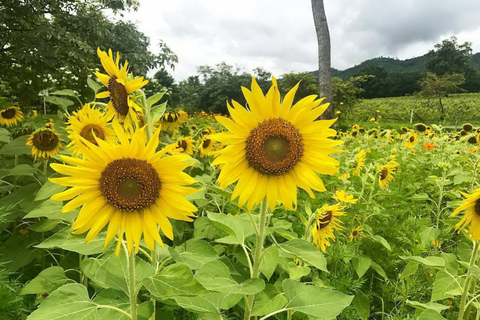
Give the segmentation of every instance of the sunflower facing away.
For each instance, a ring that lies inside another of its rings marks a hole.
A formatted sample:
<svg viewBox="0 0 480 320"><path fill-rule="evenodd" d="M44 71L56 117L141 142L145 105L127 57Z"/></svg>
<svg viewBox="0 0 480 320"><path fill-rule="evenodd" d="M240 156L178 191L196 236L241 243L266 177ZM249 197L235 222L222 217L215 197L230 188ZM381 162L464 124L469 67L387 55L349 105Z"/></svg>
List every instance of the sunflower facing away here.
<svg viewBox="0 0 480 320"><path fill-rule="evenodd" d="M0 124L9 127L14 126L18 124L18 122L22 121L24 118L23 112L17 107L13 107L14 106L1 110L0 111Z"/></svg>
<svg viewBox="0 0 480 320"><path fill-rule="evenodd" d="M466 213L459 222L455 226L459 231L462 230L470 224L469 231L468 229L467 234L471 235L473 241L480 240L480 189L477 189L470 195L461 192L466 198L463 202L452 214L452 216L455 216L462 211L466 211Z"/></svg>
<svg viewBox="0 0 480 320"><path fill-rule="evenodd" d="M233 100L233 106L228 107L232 119L220 116L215 117L229 131L208 136L213 140L217 140L226 145L223 149L213 152L216 158L212 164L222 166L218 181L222 189L236 182L232 196L232 200L239 197L239 205L243 206L246 202L249 210L266 198L269 208L273 210L278 199L288 208L293 209L297 202L297 187L304 189L310 196L314 197L312 190L325 191L323 183L318 174L334 175L338 170L338 161L328 155L341 151L334 148L344 142L328 138L336 135L336 131L329 127L337 120L316 120L327 108L329 104L321 104L322 99L317 100L315 95L305 97L292 106L295 93L298 88L298 84L281 100L276 80L272 76L272 86L265 96L253 77L251 90L241 87L250 109L246 109Z"/></svg>
<svg viewBox="0 0 480 320"><path fill-rule="evenodd" d="M313 238L313 242L322 252L326 253L326 247L329 247L331 245L328 239L332 239L335 240L334 230L340 230L344 227L341 226L342 222L337 217L345 215L345 212L341 211L345 208L339 204L334 205L325 205L319 209L315 212L316 218L315 222L313 224L311 232Z"/></svg>
<svg viewBox="0 0 480 320"><path fill-rule="evenodd" d="M359 176L361 172L361 171L365 165L367 152L366 151L362 149L355 155L355 167L353 170L353 175L355 175Z"/></svg>
<svg viewBox="0 0 480 320"><path fill-rule="evenodd" d="M107 74L103 74L99 72L94 72L98 78L109 90L97 94L96 98L110 98L105 111L106 115L109 120L113 118L124 124L125 128L132 129L133 123L138 124L137 112L141 113L142 109L131 98L132 93L146 85L149 80L143 80L143 77L134 78L129 80L127 77L127 70L128 64L127 60L121 67L119 64L120 57L118 52L115 60L111 48L108 53L97 49L97 53Z"/></svg>
<svg viewBox="0 0 480 320"><path fill-rule="evenodd" d="M166 238L173 239L172 225L168 219L191 221L197 208L183 197L198 191L188 186L196 181L182 170L192 165L187 154L178 154L164 157L165 149L155 153L158 142L158 132L146 143L145 128L134 131L132 135L127 134L118 122L113 122L113 128L121 144L108 143L97 138L98 146L85 139L81 140L89 147L85 150L86 159L61 156L62 160L71 165L51 164L52 169L67 177L51 178L50 181L59 185L72 187L51 197L55 201L70 201L62 208L62 212L69 212L82 206L77 218L73 225L74 233L79 234L87 232L86 242L92 241L103 228L108 224L105 246L119 233L116 253L118 257L123 238L125 234L129 254L135 244L135 254L139 250L142 233L148 247L153 250L155 241L163 245L158 229L158 225Z"/></svg>
<svg viewBox="0 0 480 320"><path fill-rule="evenodd" d="M115 135L113 130L107 125L108 119L99 109L93 108L88 104L85 104L82 109L73 113L73 115L68 118L68 126L66 129L69 134L71 141L67 146L70 151L72 151L73 156L86 153L83 151L88 148L86 144L82 142L81 138L85 139L91 143L97 145L96 138L107 141L110 140L115 139Z"/></svg>
<svg viewBox="0 0 480 320"><path fill-rule="evenodd" d="M62 147L61 144L62 139L60 137L54 130L47 128L42 128L33 132L27 140L25 145L32 148L31 152L35 159L39 158L42 159L48 159L58 154L60 148Z"/></svg>

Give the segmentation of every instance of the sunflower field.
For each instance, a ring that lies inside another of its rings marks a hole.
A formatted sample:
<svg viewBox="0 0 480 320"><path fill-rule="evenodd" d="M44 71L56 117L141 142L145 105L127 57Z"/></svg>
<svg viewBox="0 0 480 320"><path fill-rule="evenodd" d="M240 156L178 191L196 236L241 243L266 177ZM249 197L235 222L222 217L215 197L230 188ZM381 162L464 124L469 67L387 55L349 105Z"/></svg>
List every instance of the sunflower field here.
<svg viewBox="0 0 480 320"><path fill-rule="evenodd" d="M424 319L480 319L479 259L480 221L480 190L477 183L480 131L467 123L458 131L421 123L401 128L382 127L382 110L375 110L370 130L354 124L342 131L334 129L336 120L319 120L328 105L316 96L295 97L299 84L288 92L279 92L275 77L268 92L263 92L254 78L249 88L241 87L247 106L228 100L229 115L189 114L160 102L164 92L147 97L143 89L147 81L128 72L128 65L118 53L97 51L103 67L88 83L95 95L94 101L81 101L74 91L67 89L57 92L58 115L25 111L11 105L0 111L0 319L57 320L103 319L246 319ZM72 111L73 102L79 102L81 107Z"/></svg>

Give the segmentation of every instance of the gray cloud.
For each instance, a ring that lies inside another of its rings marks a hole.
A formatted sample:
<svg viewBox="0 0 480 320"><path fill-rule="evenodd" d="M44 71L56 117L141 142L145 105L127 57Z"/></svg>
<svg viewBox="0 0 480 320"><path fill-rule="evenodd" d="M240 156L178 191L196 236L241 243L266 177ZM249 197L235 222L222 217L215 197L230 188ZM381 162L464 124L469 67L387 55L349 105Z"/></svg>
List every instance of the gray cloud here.
<svg viewBox="0 0 480 320"><path fill-rule="evenodd" d="M174 75L178 81L194 74L198 65L212 65L222 61L239 66L248 72L261 65L278 77L285 72L313 70L317 68L317 46L310 1L272 0L247 0L234 2L217 0L180 0L169 2L159 2L155 0L142 0L139 12L127 14L127 18L138 23L140 29L150 37L154 48L158 39L163 39L180 58ZM406 0L326 0L325 4L332 42L332 65L337 68L344 69L376 56L392 56L405 59L423 54L443 39L457 34L460 42L475 40L480 33L480 20L476 17L480 9L480 0L424 0L420 1ZM474 44L474 51L478 51L478 44Z"/></svg>

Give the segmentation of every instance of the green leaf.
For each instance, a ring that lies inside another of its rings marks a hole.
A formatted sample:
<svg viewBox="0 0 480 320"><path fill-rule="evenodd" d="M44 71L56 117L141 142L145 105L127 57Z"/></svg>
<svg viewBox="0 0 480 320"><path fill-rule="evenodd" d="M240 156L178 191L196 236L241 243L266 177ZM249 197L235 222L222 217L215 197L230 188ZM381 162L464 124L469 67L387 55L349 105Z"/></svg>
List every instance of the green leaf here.
<svg viewBox="0 0 480 320"><path fill-rule="evenodd" d="M213 261L204 265L195 275L195 277L202 286L211 291L216 291L229 294L251 295L256 294L264 289L265 285L263 280L257 278L249 279L239 284L231 277L229 267L220 261Z"/></svg>
<svg viewBox="0 0 480 320"><path fill-rule="evenodd" d="M293 262L288 262L287 265L287 271L289 274L290 279L296 280L300 280L302 277L307 276L310 274L310 268L306 266L299 266L297 265Z"/></svg>
<svg viewBox="0 0 480 320"><path fill-rule="evenodd" d="M158 93L151 96L147 99L147 105L150 107L157 103L158 101L162 99L162 98L166 92L167 91L163 91L163 92Z"/></svg>
<svg viewBox="0 0 480 320"><path fill-rule="evenodd" d="M10 133L7 129L3 128L0 128L0 142L5 143L9 143L11 140Z"/></svg>
<svg viewBox="0 0 480 320"><path fill-rule="evenodd" d="M264 291L260 292L255 302L254 307L252 311L252 316L262 316L281 309L286 305L288 301L284 294L277 289L274 285L267 284Z"/></svg>
<svg viewBox="0 0 480 320"><path fill-rule="evenodd" d="M454 185L458 185L463 183L466 182L470 182L473 180L473 176L469 173L462 173L455 175L453 181L454 181Z"/></svg>
<svg viewBox="0 0 480 320"><path fill-rule="evenodd" d="M199 269L209 262L214 261L219 259L218 255L214 248L204 241L196 239L190 239L184 243L185 251L178 253L177 250L169 247L170 254L175 261L181 263L185 263L190 269L194 270ZM183 247L179 247L176 249L181 249Z"/></svg>
<svg viewBox="0 0 480 320"><path fill-rule="evenodd" d="M419 302L415 301L411 301L407 299L406 304L420 310L433 310L439 312L443 311L444 310L449 309L449 306L444 305L432 302L424 303Z"/></svg>
<svg viewBox="0 0 480 320"><path fill-rule="evenodd" d="M208 218L216 223L218 227L227 232L230 236L215 240L218 242L229 244L244 244L246 238L251 235L255 234L254 228L251 221L246 219L218 213L214 213L208 212Z"/></svg>
<svg viewBox="0 0 480 320"><path fill-rule="evenodd" d="M53 96L45 96L44 98L46 102L48 102L57 105L61 107L65 110L67 110L68 107L74 104L75 103L70 100Z"/></svg>
<svg viewBox="0 0 480 320"><path fill-rule="evenodd" d="M428 200L430 199L428 194L426 193L418 193L411 196L410 195L410 200L417 201L423 201Z"/></svg>
<svg viewBox="0 0 480 320"><path fill-rule="evenodd" d="M144 279L142 283L152 296L161 301L167 299L169 299L174 296L179 296L196 295L208 293L193 276L192 273L187 265L180 263L176 263L165 268L158 274L150 278Z"/></svg>
<svg viewBox="0 0 480 320"><path fill-rule="evenodd" d="M50 200L46 200L33 210L28 213L28 214L24 216L24 219L31 218L36 218L45 217L54 220L61 220L66 221L72 224L77 215L78 211L74 211L67 213L62 213L61 211L63 204L62 202Z"/></svg>
<svg viewBox="0 0 480 320"><path fill-rule="evenodd" d="M367 320L369 316L370 312L370 300L368 296L361 292L358 292L355 296L353 300L353 305L359 317L363 320Z"/></svg>
<svg viewBox="0 0 480 320"><path fill-rule="evenodd" d="M213 239L218 235L219 231L217 227L215 225L213 221L204 216L195 219L194 224L194 238L203 239Z"/></svg>
<svg viewBox="0 0 480 320"><path fill-rule="evenodd" d="M95 239L88 243L85 243L85 235L74 235L71 231L71 226L65 229L60 231L35 247L40 248L44 248L49 249L58 248L79 253L79 254L88 255L97 254L102 252L104 247L106 232L99 233Z"/></svg>
<svg viewBox="0 0 480 320"><path fill-rule="evenodd" d="M432 310L425 310L418 316L417 320L448 320L442 316L441 315L441 314L436 311Z"/></svg>
<svg viewBox="0 0 480 320"><path fill-rule="evenodd" d="M431 241L437 239L437 238L440 234L440 230L438 228L432 227L425 227L422 231L420 235L421 243L423 246L427 246Z"/></svg>
<svg viewBox="0 0 480 320"><path fill-rule="evenodd" d="M243 295L234 294L214 293L208 293L208 294L196 296L181 296L173 297L177 304L183 308L190 311L197 313L206 313L220 315L222 309L229 309L236 305L243 297Z"/></svg>
<svg viewBox="0 0 480 320"><path fill-rule="evenodd" d="M29 165L25 164L20 164L11 169L9 169L7 173L3 176L32 176L35 174L36 170L36 169Z"/></svg>
<svg viewBox="0 0 480 320"><path fill-rule="evenodd" d="M436 274L435 279L432 290L431 300L432 302L448 298L453 295L460 295L462 289L459 285L463 285L463 279L456 277L457 281L445 272L440 271ZM456 284L458 280L459 284Z"/></svg>
<svg viewBox="0 0 480 320"><path fill-rule="evenodd" d="M311 243L305 240L301 239L294 239L281 244L280 245L281 249L301 260L313 266L318 269L323 271L328 272L326 264L326 260L323 254L317 250L317 248Z"/></svg>
<svg viewBox="0 0 480 320"><path fill-rule="evenodd" d="M30 315L26 320L85 320L96 319L96 304L91 301L86 288L82 285L75 283L71 284L67 284L57 289L40 304L39 308Z"/></svg>
<svg viewBox="0 0 480 320"><path fill-rule="evenodd" d="M405 267L402 272L399 276L399 279L404 279L409 276L413 274L417 271L419 262L413 261L408 261L407 265Z"/></svg>
<svg viewBox="0 0 480 320"><path fill-rule="evenodd" d="M126 294L121 291L110 289L106 289L101 291L97 294L93 300L93 302L99 305L103 305L114 306L125 311L125 312L130 313L130 300ZM98 320L128 320L129 318L122 314L117 311L105 308L97 309L98 316ZM151 316L153 312L153 305L150 300L142 303L137 306L137 314L138 320L148 320Z"/></svg>
<svg viewBox="0 0 480 320"><path fill-rule="evenodd" d="M361 278L366 272L370 268L372 260L368 257L364 256L358 256L353 258L352 262L356 272L359 278Z"/></svg>
<svg viewBox="0 0 480 320"><path fill-rule="evenodd" d="M102 87L102 86L94 80L92 78L88 77L87 79L87 83L90 88L95 92L95 95Z"/></svg>
<svg viewBox="0 0 480 320"><path fill-rule="evenodd" d="M155 122L159 120L163 115L166 109L166 102L163 103L156 106L151 109L151 114L152 122Z"/></svg>
<svg viewBox="0 0 480 320"><path fill-rule="evenodd" d="M69 89L62 89L64 90L59 90L49 93L52 95L69 96L73 97L78 98L78 96L73 90Z"/></svg>
<svg viewBox="0 0 480 320"><path fill-rule="evenodd" d="M286 308L290 310L298 311L313 317L317 317L320 315L325 319L333 319L342 312L343 309L350 305L353 299L353 296L349 296L337 291L324 288L306 285L294 280L287 279L282 282L282 286L288 301Z"/></svg>
<svg viewBox="0 0 480 320"><path fill-rule="evenodd" d="M417 256L399 256L401 259L411 261L415 261L425 266L430 267L445 267L445 262L444 258L431 256L424 258Z"/></svg>
<svg viewBox="0 0 480 320"><path fill-rule="evenodd" d="M58 266L54 266L48 268L44 270L36 277L24 286L21 292L22 295L29 294L35 294L46 293L51 294L55 290L60 287L72 281L66 277L63 268Z"/></svg>
<svg viewBox="0 0 480 320"><path fill-rule="evenodd" d="M270 278L273 274L276 268L278 261L279 253L277 248L275 247L269 247L271 248L267 248L264 252L263 258L261 261L260 266L260 270L269 281Z"/></svg>
<svg viewBox="0 0 480 320"><path fill-rule="evenodd" d="M373 240L383 245L387 250L391 251L391 247L389 243L388 243L386 239L385 239L379 235L375 235L374 237L373 235Z"/></svg>
<svg viewBox="0 0 480 320"><path fill-rule="evenodd" d="M64 186L60 186L49 181L47 181L39 190L36 196L35 201L39 201L44 200L49 198L53 195L61 192L68 188Z"/></svg>
<svg viewBox="0 0 480 320"><path fill-rule="evenodd" d="M102 255L100 258L90 258L83 260L82 267L86 276L103 288L120 290L128 294L129 292L128 286L129 276L127 270L128 263L125 254L121 253L117 258L114 251ZM142 283L143 279L148 278L153 276L155 272L153 266L136 256L135 257L135 276L136 286Z"/></svg>
<svg viewBox="0 0 480 320"><path fill-rule="evenodd" d="M29 137L30 136L22 136L18 138L7 144L0 149L0 154L4 155L8 155L10 156L26 154L29 155L31 154L31 148L26 146L26 142Z"/></svg>
<svg viewBox="0 0 480 320"><path fill-rule="evenodd" d="M383 268L375 262L373 260L371 263L371 268L373 269L381 276L386 280L388 280L388 277L385 272Z"/></svg>

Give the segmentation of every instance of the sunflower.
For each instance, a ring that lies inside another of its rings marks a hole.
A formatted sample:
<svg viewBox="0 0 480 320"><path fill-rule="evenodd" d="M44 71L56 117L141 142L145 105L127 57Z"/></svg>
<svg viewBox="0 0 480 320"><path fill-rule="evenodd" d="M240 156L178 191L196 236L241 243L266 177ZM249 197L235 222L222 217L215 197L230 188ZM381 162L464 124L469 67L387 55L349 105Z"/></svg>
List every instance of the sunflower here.
<svg viewBox="0 0 480 320"><path fill-rule="evenodd" d="M361 149L355 156L355 167L353 170L353 175L355 175L359 176L362 169L365 165L366 157L367 154L365 150Z"/></svg>
<svg viewBox="0 0 480 320"><path fill-rule="evenodd" d="M413 149L418 141L418 137L417 136L415 133L411 132L407 137L407 141L404 142L404 146L410 149Z"/></svg>
<svg viewBox="0 0 480 320"><path fill-rule="evenodd" d="M352 126L352 130L357 131L361 128L360 127L358 124L356 124Z"/></svg>
<svg viewBox="0 0 480 320"><path fill-rule="evenodd" d="M276 79L272 77L272 86L265 96L253 77L251 90L241 87L250 109L246 109L233 100L233 107L227 104L232 119L220 116L216 117L217 121L230 131L211 135L210 139L226 144L225 148L214 152L216 158L212 164L222 166L218 181L222 189L237 182L232 195L232 200L239 197L239 205L243 206L246 202L249 210L266 198L269 208L273 210L278 199L288 208L293 209L297 202L297 187L304 189L313 198L312 190L325 191L324 183L316 173L334 175L338 170L338 161L328 156L340 150L334 148L344 141L328 139L336 135L336 131L330 128L336 120L316 120L327 108L329 104L321 104L323 99L316 100L316 96L309 96L302 99L292 106L295 93L298 88L298 84L281 100Z"/></svg>
<svg viewBox="0 0 480 320"><path fill-rule="evenodd" d="M356 204L358 201L358 199L354 199L354 196L352 195L347 195L347 193L343 190L337 190L335 194L333 195L333 199L346 204L348 203L352 204Z"/></svg>
<svg viewBox="0 0 480 320"><path fill-rule="evenodd" d="M190 137L181 137L178 141L174 143L167 146L168 152L172 154L179 153L185 153L191 156L194 154L196 148L194 144L196 142Z"/></svg>
<svg viewBox="0 0 480 320"><path fill-rule="evenodd" d="M108 119L99 109L93 108L89 104L85 104L81 110L74 112L72 116L70 116L67 123L69 124L66 129L72 142L66 146L72 151L73 156L76 156L80 154L85 154L85 149L88 149L87 145L82 142L82 138L93 144L98 145L95 137L102 140L111 140L115 139L114 131L107 126Z"/></svg>
<svg viewBox="0 0 480 320"><path fill-rule="evenodd" d="M12 107L7 108L2 110L0 110L0 124L9 127L14 126L18 124L18 122L22 121L24 118L23 112L17 107L12 106Z"/></svg>
<svg viewBox="0 0 480 320"><path fill-rule="evenodd" d="M360 240L363 234L364 227L359 226L352 230L352 231L349 236L350 241L355 241Z"/></svg>
<svg viewBox="0 0 480 320"><path fill-rule="evenodd" d="M181 110L180 111L174 112L165 112L160 119L160 123L161 125L162 131L169 131L167 130L173 131L177 130L187 119L188 115L187 113Z"/></svg>
<svg viewBox="0 0 480 320"><path fill-rule="evenodd" d="M26 146L32 147L31 152L35 159L39 158L43 159L47 159L52 157L56 155L61 147L61 142L62 140L58 134L53 129L47 128L42 128L33 132L27 140L26 142Z"/></svg>
<svg viewBox="0 0 480 320"><path fill-rule="evenodd" d="M214 142L213 140L208 138L209 137L204 137L206 138L201 139L199 143L199 148L201 157L202 156L206 156L210 155L213 149Z"/></svg>
<svg viewBox="0 0 480 320"><path fill-rule="evenodd" d="M118 52L115 60L111 48L108 54L98 48L97 53L107 74L103 74L99 72L94 72L97 77L109 90L97 94L96 98L110 98L106 108L106 115L109 120L114 118L123 123L128 130L132 129L133 123L138 124L137 112L141 113L142 109L131 98L132 93L146 85L149 82L141 77L128 80L127 73L128 61L120 67L119 63L120 57Z"/></svg>
<svg viewBox="0 0 480 320"><path fill-rule="evenodd" d="M114 131L120 142L119 144L109 143L97 138L98 146L85 139L81 140L89 147L85 150L86 160L61 155L62 160L71 165L51 164L52 168L59 173L68 176L59 178L51 178L50 181L59 185L71 187L65 191L52 196L52 200L71 200L62 208L62 212L69 212L82 206L77 218L73 225L74 233L79 234L89 231L86 237L86 243L92 241L103 228L108 224L105 246L119 233L116 252L118 256L124 234L130 255L135 244L135 254L139 250L142 233L148 247L154 250L154 241L163 244L158 231L158 225L167 238L173 239L173 230L169 219L191 221L197 208L183 197L192 194L198 190L185 186L196 182L182 170L192 165L191 158L185 154L178 154L164 157L165 151L155 152L158 142L158 132L146 143L145 128L135 130L130 136L116 120L113 124Z"/></svg>
<svg viewBox="0 0 480 320"><path fill-rule="evenodd" d="M54 120L50 118L48 122L45 123L45 126L48 128L53 130L54 128Z"/></svg>
<svg viewBox="0 0 480 320"><path fill-rule="evenodd" d="M321 208L315 212L316 218L315 222L313 224L311 232L312 232L313 242L317 247L320 250L325 253L326 251L326 247L330 246L329 238L335 240L334 230L342 230L341 224L343 223L336 217L340 216L345 215L345 212L341 211L345 208L339 205L341 204L337 204L335 205L325 205Z"/></svg>
<svg viewBox="0 0 480 320"><path fill-rule="evenodd" d="M386 188L394 178L395 173L397 169L396 162L392 161L391 161L390 162L380 168L379 173L379 179L378 177L380 187L382 188Z"/></svg>
<svg viewBox="0 0 480 320"><path fill-rule="evenodd" d="M36 110L31 110L29 116L33 118L34 119L36 119L38 115L38 111Z"/></svg>
<svg viewBox="0 0 480 320"><path fill-rule="evenodd" d="M467 233L472 236L472 240L475 241L480 240L480 189L476 189L471 195L466 194L462 192L460 193L466 197L463 202L452 214L452 216L455 216L462 211L466 211L466 213L459 222L455 226L458 231L463 230L467 225L471 224Z"/></svg>

